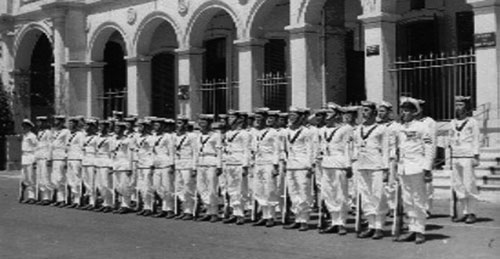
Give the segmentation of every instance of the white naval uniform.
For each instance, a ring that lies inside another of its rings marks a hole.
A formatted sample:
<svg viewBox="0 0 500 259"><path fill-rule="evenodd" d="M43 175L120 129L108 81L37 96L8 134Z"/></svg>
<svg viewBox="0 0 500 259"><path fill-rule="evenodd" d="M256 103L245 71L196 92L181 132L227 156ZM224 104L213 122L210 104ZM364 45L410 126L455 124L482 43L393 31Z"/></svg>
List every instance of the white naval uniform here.
<svg viewBox="0 0 500 259"><path fill-rule="evenodd" d="M152 178L154 162L153 150L155 143L155 137L151 135L147 134L136 137L137 155L137 190L139 191L144 204L143 209L148 210L153 210L154 195L153 180Z"/></svg>
<svg viewBox="0 0 500 259"><path fill-rule="evenodd" d="M67 174L67 182L71 190L73 198L73 203L80 204L81 191L82 177L82 160L84 156L84 146L86 138L85 133L81 131L76 131L71 133L68 141L67 148L68 165Z"/></svg>
<svg viewBox="0 0 500 259"><path fill-rule="evenodd" d="M174 195L175 173L173 168L175 159L175 137L170 133L165 133L155 137L155 143L153 151L154 155L154 162L153 185L156 192L162 200L162 211L174 211Z"/></svg>
<svg viewBox="0 0 500 259"><path fill-rule="evenodd" d="M432 139L432 134L426 124L416 120L401 125L398 137L400 156L398 167L398 172L402 185L402 197L404 205L404 209L410 219L409 224L409 232L425 233L426 211L426 203L427 199L424 178L424 170L431 170L432 168L434 153Z"/></svg>
<svg viewBox="0 0 500 259"><path fill-rule="evenodd" d="M398 122L394 121L388 121L390 122L380 123L381 126L385 126L387 128L389 141L389 163L388 180L385 184L385 190L387 198L388 207L392 210L395 209L395 204L396 184L395 180L397 176L397 156L396 152L397 148L396 138L399 130L401 126Z"/></svg>
<svg viewBox="0 0 500 259"><path fill-rule="evenodd" d="M289 128L287 130L286 144L288 157L287 158L286 178L288 191L292 204L292 211L295 215L295 223L307 223L309 217L310 205L312 204L311 181L310 173L311 173L314 158L313 141L313 137L308 129L301 125L299 128L293 130Z"/></svg>
<svg viewBox="0 0 500 259"><path fill-rule="evenodd" d="M198 150L196 146L197 136L193 133L187 133L180 135L175 135L175 168L176 172L175 179L175 191L177 195L182 202L183 212L187 214L193 214L194 201L194 197L196 185L196 179L193 175L193 171L196 170L196 163L198 154Z"/></svg>
<svg viewBox="0 0 500 259"><path fill-rule="evenodd" d="M476 213L476 204L479 197L478 189L476 183L476 177L474 169L474 156L479 155L480 138L480 134L478 122L473 118L469 117L463 120L457 120L455 119L451 121L450 139L452 168L452 187L456 194L458 199L463 207L463 215L472 214Z"/></svg>
<svg viewBox="0 0 500 259"><path fill-rule="evenodd" d="M96 167L95 184L97 191L98 189L103 200L103 206L108 207L113 205L112 196L112 187L113 189L111 172L112 168L112 157L111 159L113 144L113 137L109 135L100 135L97 140L96 163Z"/></svg>
<svg viewBox="0 0 500 259"><path fill-rule="evenodd" d="M281 152L281 143L280 134L275 128L266 128L258 131L257 137L254 142L254 147L255 153L254 158L255 164L253 182L254 191L253 196L258 202L262 209L263 219L274 219L276 207L279 203L278 182L280 156Z"/></svg>
<svg viewBox="0 0 500 259"><path fill-rule="evenodd" d="M218 182L217 169L222 167L222 143L220 133L214 132L210 132L207 134L198 134L196 145L198 149L199 153L196 164L197 166L197 181L196 183L198 192L201 197L202 202L207 206L207 215L218 215L218 202L217 198L218 192Z"/></svg>
<svg viewBox="0 0 500 259"><path fill-rule="evenodd" d="M84 155L82 161L82 177L83 183L85 187L85 196L89 196L89 204L95 207L96 193L95 189L96 163L96 156L98 140L99 139L98 135L86 135L83 147L84 151Z"/></svg>
<svg viewBox="0 0 500 259"><path fill-rule="evenodd" d="M384 187L383 179L384 175L384 170L388 170L389 154L389 139L386 127L376 124L367 126L360 124L354 133L354 154L357 155L356 166L358 173L357 189L361 194L362 200L362 209L369 222L369 228L374 229L383 229L385 219L388 209Z"/></svg>
<svg viewBox="0 0 500 259"><path fill-rule="evenodd" d="M324 200L327 208L331 215L331 223L333 226L338 225L345 226L346 222L348 207L348 192L347 169L352 167L352 163L350 143L353 135L352 127L348 125L339 125L338 127L326 128L323 132L321 139L321 148L323 153L323 157L321 166L323 170L321 181L321 196Z"/></svg>
<svg viewBox="0 0 500 259"><path fill-rule="evenodd" d="M251 158L250 163L248 169L248 176L243 178L243 186L247 186L246 199L246 200L250 200L253 194L253 186L254 180L253 180L255 168L255 166L254 162ZM252 157L255 153L255 151L253 148L255 147L254 143L256 140L256 136L258 135L258 131L255 127L251 127L246 129L246 130L250 135L250 139L248 148L251 150ZM246 204L247 209L252 210L252 205L250 202Z"/></svg>
<svg viewBox="0 0 500 259"><path fill-rule="evenodd" d="M226 146L223 154L224 164L225 187L229 195L230 205L233 210L233 216L244 216L245 205L247 201L248 191L248 182L243 175L243 168L250 168L251 152L249 147L252 142L251 139L252 137L248 131L244 129L239 129L237 130L230 130L226 132L225 142Z"/></svg>
<svg viewBox="0 0 500 259"><path fill-rule="evenodd" d="M434 162L436 152L437 144L437 124L435 120L430 117L425 117L419 120L423 122L426 127L431 135L433 145L434 155L433 160ZM426 210L429 211L432 209L432 205L434 190L433 186L432 181L426 183L426 198L427 196L426 205Z"/></svg>
<svg viewBox="0 0 500 259"><path fill-rule="evenodd" d="M134 180L132 173L132 155L133 149L131 149L133 139L128 138L128 136L123 136L119 138L115 136L112 143L113 157L113 178L114 190L120 194L120 207L125 208L130 208L131 197L134 192L135 187Z"/></svg>
<svg viewBox="0 0 500 259"><path fill-rule="evenodd" d="M57 202L64 202L66 195L66 178L67 156L67 144L70 137L72 133L67 129L61 129L54 132L52 136L51 148L52 154L52 167L51 182L57 192Z"/></svg>
<svg viewBox="0 0 500 259"><path fill-rule="evenodd" d="M52 132L48 129L37 132L39 133L37 135L38 144L36 148L35 154L36 162L36 177L40 191L42 201L43 200L51 200L50 193L55 189L51 183L50 170L49 172L47 162L51 160L51 148Z"/></svg>
<svg viewBox="0 0 500 259"><path fill-rule="evenodd" d="M34 170L34 166L36 161L35 157L35 153L38 142L36 135L31 132L30 132L23 134L22 140L22 158L21 156L22 172L21 170L22 181L26 188L25 190L28 194L27 199L36 199L36 193L36 174Z"/></svg>
<svg viewBox="0 0 500 259"><path fill-rule="evenodd" d="M277 181L277 186L280 199L279 200L279 206L275 209L280 212L283 207L284 199L283 192L284 194L284 187L286 171L286 158L287 156L285 151L286 149L286 141L287 129L285 128L279 128L277 129L280 148L279 161L279 175Z"/></svg>

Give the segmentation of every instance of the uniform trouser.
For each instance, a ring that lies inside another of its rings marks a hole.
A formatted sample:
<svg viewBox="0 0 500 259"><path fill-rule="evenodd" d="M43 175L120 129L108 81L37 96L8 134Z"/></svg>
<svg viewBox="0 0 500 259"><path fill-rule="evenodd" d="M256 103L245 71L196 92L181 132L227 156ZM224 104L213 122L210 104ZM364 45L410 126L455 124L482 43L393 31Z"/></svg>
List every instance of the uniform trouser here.
<svg viewBox="0 0 500 259"><path fill-rule="evenodd" d="M311 180L308 170L296 169L297 170L289 169L286 174L286 178L289 195L292 203L292 211L295 215L295 221L298 223L305 223L309 220L309 216L310 206L312 202L311 187Z"/></svg>
<svg viewBox="0 0 500 259"><path fill-rule="evenodd" d="M199 194L203 203L207 209L207 215L218 215L218 204L217 199L218 191L217 193L218 183L218 177L216 172L217 170L215 166L199 166L197 172L197 178L196 187Z"/></svg>
<svg viewBox="0 0 500 259"><path fill-rule="evenodd" d="M229 196L230 206L233 210L233 216L244 216L244 210L246 202L247 195L247 189L244 185L243 168L241 165L226 165L224 172L226 181L226 185L225 189Z"/></svg>
<svg viewBox="0 0 500 259"><path fill-rule="evenodd" d="M112 176L110 173L111 168L109 167L97 167L97 170L95 179L96 189L99 190L101 196L103 200L103 206L108 207L108 206L112 206L113 203L112 198L112 188L113 190Z"/></svg>
<svg viewBox="0 0 500 259"><path fill-rule="evenodd" d="M433 206L433 202L434 188L432 182L432 181L425 184L426 190L426 211L430 211L431 210Z"/></svg>
<svg viewBox="0 0 500 259"><path fill-rule="evenodd" d="M358 194L358 183L360 180L360 173L357 169L356 164L355 162L352 166L353 175L354 176L349 179L348 180L348 195L349 193L348 202L348 206L352 208L356 206L357 202Z"/></svg>
<svg viewBox="0 0 500 259"><path fill-rule="evenodd" d="M85 187L85 196L89 197L89 204L91 205L95 205L96 196L95 185L96 167L91 165L84 165L82 168L82 180Z"/></svg>
<svg viewBox="0 0 500 259"><path fill-rule="evenodd" d="M278 176L275 176L275 170L273 164L269 165L256 165L254 171L253 186L254 190L253 197L257 200L259 204L262 209L263 215L263 219L274 219L275 217L276 206L279 204L279 196L277 183L278 179Z"/></svg>
<svg viewBox="0 0 500 259"><path fill-rule="evenodd" d="M330 213L332 218L331 223L333 225L340 225L344 226L346 222L348 207L348 192L347 173L344 169L327 168L323 168L323 174L321 180L321 196L325 202L327 208Z"/></svg>
<svg viewBox="0 0 500 259"><path fill-rule="evenodd" d="M67 181L68 185L71 189L71 191L73 199L73 203L80 204L81 191L82 175L82 162L79 160L68 160Z"/></svg>
<svg viewBox="0 0 500 259"><path fill-rule="evenodd" d="M144 204L144 205L143 209L148 210L152 210L153 208L153 202L154 192L152 175L153 173L151 168L138 167L137 172L137 189L140 193L140 195Z"/></svg>
<svg viewBox="0 0 500 259"><path fill-rule="evenodd" d="M25 192L27 192L27 198L29 199L33 199L37 196L35 196L36 188L36 177L34 168L34 164L29 164L25 165L22 165L22 172L21 170L22 176L22 181L25 187Z"/></svg>
<svg viewBox="0 0 500 259"><path fill-rule="evenodd" d="M410 175L403 175L400 177L402 185L402 197L405 211L409 218L409 231L412 232L425 233L426 215L426 199L427 201L426 191L423 172L418 174Z"/></svg>
<svg viewBox="0 0 500 259"><path fill-rule="evenodd" d="M241 180L243 181L242 185L245 189L246 187L245 195L244 199L248 201L252 199L254 190L253 191L254 187L253 185L254 183L255 165L251 165L248 169L248 175ZM248 210L252 210L252 202L248 202L244 204L244 209Z"/></svg>
<svg viewBox="0 0 500 259"><path fill-rule="evenodd" d="M473 166L473 158L453 158L452 187L456 194L458 200L463 205L462 213L465 215L470 214L474 214L476 211L476 205L478 198L478 189L476 183L476 178Z"/></svg>
<svg viewBox="0 0 500 259"><path fill-rule="evenodd" d="M175 179L175 191L177 195L182 202L183 206L183 212L187 214L193 214L194 199L194 195L196 186L196 178L192 176L194 170L188 169L177 169Z"/></svg>
<svg viewBox="0 0 500 259"><path fill-rule="evenodd" d="M175 172L169 167L165 167L163 168L155 168L153 175L153 187L155 191L159 196L162 200L162 211L174 211L174 194Z"/></svg>
<svg viewBox="0 0 500 259"><path fill-rule="evenodd" d="M279 198L279 206L275 209L280 212L283 207L284 199L283 193L284 195L285 177L286 169L286 165L284 161L282 160L280 160L279 165L279 173L277 181L277 185Z"/></svg>
<svg viewBox="0 0 500 259"><path fill-rule="evenodd" d="M388 211L386 197L384 189L383 176L383 170L359 170L358 190L361 194L362 200L362 209L369 222L369 228L376 229L383 229L385 222L385 218Z"/></svg>
<svg viewBox="0 0 500 259"><path fill-rule="evenodd" d="M53 187L51 183L50 176L47 164L47 159L38 159L36 162L36 177L40 191L42 201L43 200L47 200L51 199L50 194L53 190Z"/></svg>
<svg viewBox="0 0 500 259"><path fill-rule="evenodd" d="M387 183L385 183L385 192L387 199L388 208L392 210L395 209L396 189L396 180L395 182L397 171L397 164L394 159L389 162L389 175Z"/></svg>
<svg viewBox="0 0 500 259"><path fill-rule="evenodd" d="M54 187L55 190L57 190L57 202L63 202L65 201L66 193L66 161L62 160L53 160L52 165L52 167L51 182Z"/></svg>
<svg viewBox="0 0 500 259"><path fill-rule="evenodd" d="M134 193L134 189L135 183L131 170L120 170L113 172L113 178L114 188L120 196L120 206L124 208L130 208L131 198L132 194Z"/></svg>

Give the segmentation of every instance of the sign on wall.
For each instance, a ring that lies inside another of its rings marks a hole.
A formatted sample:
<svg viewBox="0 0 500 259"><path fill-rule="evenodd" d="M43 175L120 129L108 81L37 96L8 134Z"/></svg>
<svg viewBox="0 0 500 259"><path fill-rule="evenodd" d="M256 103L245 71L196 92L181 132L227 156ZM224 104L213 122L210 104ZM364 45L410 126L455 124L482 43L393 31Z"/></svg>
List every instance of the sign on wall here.
<svg viewBox="0 0 500 259"><path fill-rule="evenodd" d="M474 44L475 48L483 48L492 47L496 46L496 35L494 32L490 32L488 33L483 33L475 34L474 37Z"/></svg>

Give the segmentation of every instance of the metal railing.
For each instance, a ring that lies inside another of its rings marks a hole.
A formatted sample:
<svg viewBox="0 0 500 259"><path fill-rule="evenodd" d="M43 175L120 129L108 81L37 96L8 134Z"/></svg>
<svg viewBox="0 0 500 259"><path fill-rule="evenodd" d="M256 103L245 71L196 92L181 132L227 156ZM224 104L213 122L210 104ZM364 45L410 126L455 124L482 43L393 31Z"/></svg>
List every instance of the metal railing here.
<svg viewBox="0 0 500 259"><path fill-rule="evenodd" d="M257 82L260 86L261 95L263 99L263 103L265 107L268 107L273 110L277 110L286 111L290 104L290 81L286 74L274 73L270 73L266 74L263 74L261 78L257 79Z"/></svg>
<svg viewBox="0 0 500 259"><path fill-rule="evenodd" d="M428 115L438 120L448 120L454 117L454 97L457 95L472 96L472 107L476 106L476 69L475 54L473 50L461 53L452 52L451 54L442 53L438 55L433 54L427 55L421 55L417 57L398 58L396 62L392 64L390 71L395 78L399 96L408 96L422 99L426 101L425 109Z"/></svg>
<svg viewBox="0 0 500 259"><path fill-rule="evenodd" d="M238 82L234 81L229 81L226 77L226 79L207 80L202 83L200 87L201 96L202 102L202 112L205 113L218 115L220 114L224 114L230 109L237 109L238 103Z"/></svg>
<svg viewBox="0 0 500 259"><path fill-rule="evenodd" d="M122 90L117 90L111 89L107 91L102 95L97 97L101 102L102 100L103 114L103 118L106 118L112 116L112 111L121 111L125 113L127 112L127 91L126 89Z"/></svg>

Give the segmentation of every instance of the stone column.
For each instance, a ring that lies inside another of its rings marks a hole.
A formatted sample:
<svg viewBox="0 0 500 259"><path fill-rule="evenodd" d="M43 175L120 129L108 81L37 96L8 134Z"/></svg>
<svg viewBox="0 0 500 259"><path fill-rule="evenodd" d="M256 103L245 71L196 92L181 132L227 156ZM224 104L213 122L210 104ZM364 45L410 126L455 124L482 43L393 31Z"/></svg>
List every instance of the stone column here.
<svg viewBox="0 0 500 259"><path fill-rule="evenodd" d="M397 16L392 14L384 13L377 13L379 14L368 16L360 16L359 19L364 23L365 43L365 55L368 49L373 49L378 50L370 55L366 55L365 60L365 83L367 99L372 101L379 102L383 100L396 104L398 103L397 90L397 86L389 73L390 64L396 60L396 26Z"/></svg>
<svg viewBox="0 0 500 259"><path fill-rule="evenodd" d="M69 96L69 91L68 86L66 82L66 70L64 66L66 63L66 57L65 30L65 18L66 12L63 10L59 10L52 13L53 29L53 38L54 65L54 69L55 105L54 109L56 114L68 114Z"/></svg>
<svg viewBox="0 0 500 259"><path fill-rule="evenodd" d="M347 81L346 76L347 70L345 40L346 33L344 27L336 27L326 26L324 38L324 70L325 98L327 102L332 101L338 104L345 104L347 96Z"/></svg>
<svg viewBox="0 0 500 259"><path fill-rule="evenodd" d="M475 34L490 33L494 33L497 46L476 48L476 82L477 106L489 107L489 111L484 115L485 121L484 125L488 128L500 128L500 45L500 34L499 30L500 18L500 0L468 0L467 2L473 6L474 14ZM484 142L488 146L500 146L500 134L494 132L490 132L485 128ZM477 112L484 112L482 109Z"/></svg>
<svg viewBox="0 0 500 259"><path fill-rule="evenodd" d="M102 62L92 62L87 64L88 68L87 77L87 85L86 98L88 102L86 112L88 116L93 116L101 118L103 115L103 101L98 98L103 94L103 69L106 63Z"/></svg>
<svg viewBox="0 0 500 259"><path fill-rule="evenodd" d="M127 59L127 113L137 115L141 117L150 115L152 99L151 82L151 57L133 57Z"/></svg>
<svg viewBox="0 0 500 259"><path fill-rule="evenodd" d="M262 92L256 80L264 73L264 48L265 40L253 39L248 39L246 40L239 40L234 42L238 48L239 92L239 109L243 111L250 112L254 108L263 106L263 99L261 93Z"/></svg>
<svg viewBox="0 0 500 259"><path fill-rule="evenodd" d="M284 28L290 32L290 46L291 74L292 106L316 108L321 107L324 101L324 92L322 80L320 37L317 27L307 24L296 26L288 26Z"/></svg>
<svg viewBox="0 0 500 259"><path fill-rule="evenodd" d="M70 61L65 64L64 69L68 72L67 89L68 97L70 105L67 106L67 111L68 115L91 115L88 113L89 97L90 97L87 92L88 91L87 84L88 76L87 78L88 69L87 64L83 61Z"/></svg>
<svg viewBox="0 0 500 259"><path fill-rule="evenodd" d="M203 66L203 57L204 49L194 48L189 48L187 49L177 49L176 51L178 55L177 59L178 65L178 82L179 86L189 86L188 93L189 91L189 99L179 103L185 107L180 107L179 111L183 111L185 115L192 119L196 119L198 115L202 112L202 102L200 88L202 82Z"/></svg>

